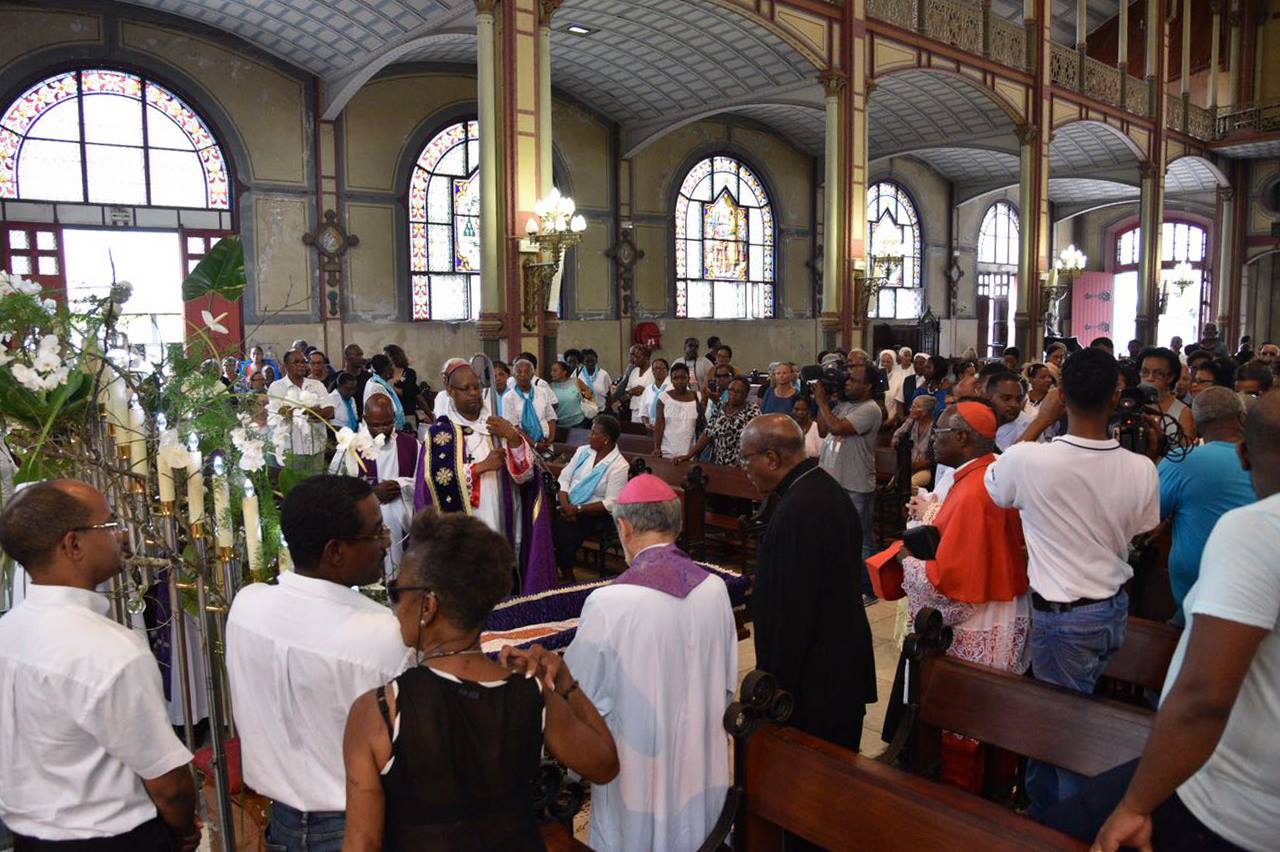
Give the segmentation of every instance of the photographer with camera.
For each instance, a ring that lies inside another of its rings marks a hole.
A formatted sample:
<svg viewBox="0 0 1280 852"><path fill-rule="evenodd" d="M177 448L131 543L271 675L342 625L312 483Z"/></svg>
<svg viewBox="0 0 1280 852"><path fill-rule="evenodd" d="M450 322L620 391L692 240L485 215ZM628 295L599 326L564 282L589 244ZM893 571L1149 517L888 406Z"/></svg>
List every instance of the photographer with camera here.
<svg viewBox="0 0 1280 852"><path fill-rule="evenodd" d="M1151 458L1124 450L1111 433L1112 414L1119 400L1119 368L1114 358L1101 349L1089 348L1072 353L1063 366L1061 388L1047 394L1037 417L1021 439L986 470L985 486L996 506L1020 509L1028 551L1033 613L1030 641L1033 673L1037 679L1089 694L1123 639L1129 601L1122 587L1134 574L1128 560L1129 541L1159 525L1159 479ZM1032 815L1081 789L1083 777L1033 760L1026 772ZM1033 442L1066 408L1068 433L1044 444ZM1149 418L1144 429L1158 428Z"/></svg>
<svg viewBox="0 0 1280 852"><path fill-rule="evenodd" d="M876 601L864 561L877 550L874 532L875 448L883 413L880 405L871 398L872 380L871 368L865 364L842 371L838 368L828 370L813 386L819 433L824 439L819 463L845 490L856 509L862 530L862 585L864 606ZM832 396L838 398L834 408L829 404Z"/></svg>

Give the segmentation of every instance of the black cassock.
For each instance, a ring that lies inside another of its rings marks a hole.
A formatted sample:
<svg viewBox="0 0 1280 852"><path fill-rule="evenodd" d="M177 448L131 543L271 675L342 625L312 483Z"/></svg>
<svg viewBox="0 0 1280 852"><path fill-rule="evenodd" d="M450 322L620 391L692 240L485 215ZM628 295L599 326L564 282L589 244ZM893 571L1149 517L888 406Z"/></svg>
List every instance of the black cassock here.
<svg viewBox="0 0 1280 852"><path fill-rule="evenodd" d="M761 543L752 603L757 667L774 675L780 687L794 695L796 706L790 725L839 745L857 750L860 741L866 704L876 702L876 678L871 633L860 595L861 559L861 527L854 506L841 486L811 458L794 468L777 488L779 499Z"/></svg>

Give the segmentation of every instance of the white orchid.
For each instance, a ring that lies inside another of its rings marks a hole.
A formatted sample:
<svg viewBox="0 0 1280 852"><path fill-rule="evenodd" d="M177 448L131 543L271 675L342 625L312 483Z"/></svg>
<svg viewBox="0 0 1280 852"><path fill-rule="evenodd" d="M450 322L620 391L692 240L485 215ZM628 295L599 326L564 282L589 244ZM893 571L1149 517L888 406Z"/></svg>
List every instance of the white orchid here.
<svg viewBox="0 0 1280 852"><path fill-rule="evenodd" d="M42 390L43 380L39 373L27 365L20 362L15 362L10 369L15 379L23 386L30 390L38 392Z"/></svg>
<svg viewBox="0 0 1280 852"><path fill-rule="evenodd" d="M240 469L249 472L255 472L264 468L266 464L264 440L256 434L258 430L250 426L242 419L242 426L236 428L231 431L231 440L241 455L238 464Z"/></svg>
<svg viewBox="0 0 1280 852"><path fill-rule="evenodd" d="M185 445L180 442L177 429L166 429L160 433L157 452L170 468L179 469L186 469L191 459L190 454Z"/></svg>
<svg viewBox="0 0 1280 852"><path fill-rule="evenodd" d="M206 328L211 332L223 334L229 334L229 330L220 321L224 319L229 315L225 312L215 317L207 310L201 310L201 316Z"/></svg>
<svg viewBox="0 0 1280 852"><path fill-rule="evenodd" d="M41 307L48 313L52 314L56 312L57 307L57 303L54 299L48 298L41 299Z"/></svg>

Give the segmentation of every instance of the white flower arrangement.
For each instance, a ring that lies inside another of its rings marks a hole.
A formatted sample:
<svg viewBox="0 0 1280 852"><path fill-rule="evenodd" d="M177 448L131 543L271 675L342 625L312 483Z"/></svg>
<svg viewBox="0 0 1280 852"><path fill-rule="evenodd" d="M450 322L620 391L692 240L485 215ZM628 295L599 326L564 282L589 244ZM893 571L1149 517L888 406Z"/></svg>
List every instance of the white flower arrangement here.
<svg viewBox="0 0 1280 852"><path fill-rule="evenodd" d="M373 460L385 445L387 436L381 434L376 437L371 436L366 425L362 423L357 432L343 426L336 434L337 452L343 455L347 475L355 476L359 474L360 464L359 459Z"/></svg>
<svg viewBox="0 0 1280 852"><path fill-rule="evenodd" d="M157 453L171 469L186 469L190 461L190 454L185 444L180 441L177 429L164 429L159 435Z"/></svg>

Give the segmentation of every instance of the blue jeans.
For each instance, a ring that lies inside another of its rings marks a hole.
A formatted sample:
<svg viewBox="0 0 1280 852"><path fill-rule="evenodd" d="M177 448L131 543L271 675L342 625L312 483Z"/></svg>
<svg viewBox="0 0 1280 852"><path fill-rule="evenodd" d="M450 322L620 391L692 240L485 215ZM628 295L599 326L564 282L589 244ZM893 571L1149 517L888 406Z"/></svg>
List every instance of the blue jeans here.
<svg viewBox="0 0 1280 852"><path fill-rule="evenodd" d="M1128 608L1128 595L1122 590L1114 598L1061 613L1034 611L1030 636L1032 672L1036 679L1091 695L1107 663L1123 642ZM1030 803L1029 814L1036 818L1055 803L1078 794L1088 782L1088 778L1039 761L1028 760L1026 772L1026 786Z"/></svg>
<svg viewBox="0 0 1280 852"><path fill-rule="evenodd" d="M265 848L270 852L341 852L345 829L345 811L317 812L303 812L275 800L271 808L271 816L265 839Z"/></svg>
<svg viewBox="0 0 1280 852"><path fill-rule="evenodd" d="M874 530L874 491L868 492L860 492L852 491L845 489L858 515L861 527L862 552L861 583L863 595L874 595L874 590L872 586L866 564L866 560L877 552Z"/></svg>

